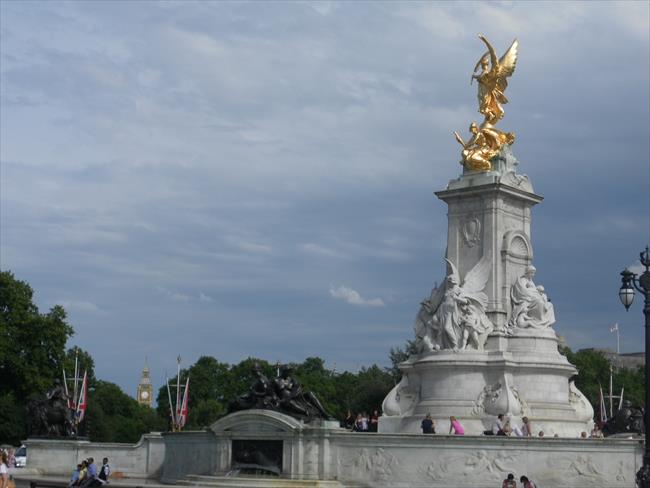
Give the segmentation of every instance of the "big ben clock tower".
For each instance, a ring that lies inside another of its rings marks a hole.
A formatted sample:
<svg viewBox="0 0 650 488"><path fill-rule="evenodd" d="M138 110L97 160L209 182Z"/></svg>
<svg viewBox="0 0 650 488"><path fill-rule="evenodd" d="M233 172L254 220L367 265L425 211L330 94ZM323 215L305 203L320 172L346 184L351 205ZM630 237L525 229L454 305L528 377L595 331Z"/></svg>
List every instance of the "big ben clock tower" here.
<svg viewBox="0 0 650 488"><path fill-rule="evenodd" d="M141 374L141 378L137 388L137 400L140 405L144 405L150 407L152 406L152 386L150 378L150 373L146 359L145 360L145 365L143 369Z"/></svg>

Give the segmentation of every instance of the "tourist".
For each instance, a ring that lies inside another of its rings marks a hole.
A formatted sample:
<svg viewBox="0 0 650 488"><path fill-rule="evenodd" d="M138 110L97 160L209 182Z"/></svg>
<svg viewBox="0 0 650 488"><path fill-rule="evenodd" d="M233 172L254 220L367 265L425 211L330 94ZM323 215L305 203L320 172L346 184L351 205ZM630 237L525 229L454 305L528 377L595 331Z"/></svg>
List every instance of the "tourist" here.
<svg viewBox="0 0 650 488"><path fill-rule="evenodd" d="M539 431L538 436L539 437L541 438L544 437L544 431Z"/></svg>
<svg viewBox="0 0 650 488"><path fill-rule="evenodd" d="M503 414L499 414L496 419L492 426L492 435L505 435L504 430L503 432L504 420L504 416Z"/></svg>
<svg viewBox="0 0 650 488"><path fill-rule="evenodd" d="M351 411L348 409L344 420L343 421L343 427L349 430L353 429L354 425L354 417Z"/></svg>
<svg viewBox="0 0 650 488"><path fill-rule="evenodd" d="M0 455L0 488L8 488L9 484L8 469L7 463L8 461L8 457L6 452L2 451Z"/></svg>
<svg viewBox="0 0 650 488"><path fill-rule="evenodd" d="M582 431L580 435L580 438L583 439L587 439L588 437L588 436L586 431Z"/></svg>
<svg viewBox="0 0 650 488"><path fill-rule="evenodd" d="M68 487L72 487L78 485L80 474L82 468L82 464L77 464L77 465L71 476L68 486Z"/></svg>
<svg viewBox="0 0 650 488"><path fill-rule="evenodd" d="M74 486L80 486L87 478L87 468L88 464L87 460L82 460L81 465L81 467L78 479Z"/></svg>
<svg viewBox="0 0 650 488"><path fill-rule="evenodd" d="M536 488L536 486L532 480L529 480L526 476L522 476L520 477L520 481L522 484L522 488Z"/></svg>
<svg viewBox="0 0 650 488"><path fill-rule="evenodd" d="M503 481L502 486L502 488L516 488L517 486L516 481L514 477L514 474L510 473L508 473L507 478Z"/></svg>
<svg viewBox="0 0 650 488"><path fill-rule="evenodd" d="M98 479L98 473L97 468L94 462L94 458L90 457L88 459L88 468L87 479L84 483L84 488L91 488L97 486L101 484Z"/></svg>
<svg viewBox="0 0 650 488"><path fill-rule="evenodd" d="M516 424L511 422L511 426L512 432L513 434L514 432L515 436L520 437L524 436L523 430Z"/></svg>
<svg viewBox="0 0 650 488"><path fill-rule="evenodd" d="M465 432L463 427L459 421L454 416L450 416L450 427L449 434L460 435L464 435Z"/></svg>
<svg viewBox="0 0 650 488"><path fill-rule="evenodd" d="M111 471L110 467L108 463L108 458L104 457L102 461L102 466L99 473L98 477L102 484L106 484L109 483L108 479L111 473Z"/></svg>
<svg viewBox="0 0 650 488"><path fill-rule="evenodd" d="M353 431L358 432L367 432L368 428L368 420L365 414L359 414L358 413L354 426Z"/></svg>
<svg viewBox="0 0 650 488"><path fill-rule="evenodd" d="M509 436L513 433L513 429L511 425L510 420L511 419L507 418L503 425L503 435L508 436Z"/></svg>
<svg viewBox="0 0 650 488"><path fill-rule="evenodd" d="M379 412L378 410L374 410L373 413L370 418L369 425L369 431L372 432L378 432L378 428Z"/></svg>
<svg viewBox="0 0 650 488"><path fill-rule="evenodd" d="M430 414L428 413L421 423L421 426L423 434L435 434L435 423L432 419Z"/></svg>
<svg viewBox="0 0 650 488"><path fill-rule="evenodd" d="M522 432L523 436L528 437L532 436L532 432L533 432L531 423L528 418L529 417L522 417L523 426L522 427Z"/></svg>
<svg viewBox="0 0 650 488"><path fill-rule="evenodd" d="M7 464L8 468L14 468L16 467L16 463L15 450L11 447L8 451L8 460Z"/></svg>
<svg viewBox="0 0 650 488"><path fill-rule="evenodd" d="M594 427L591 433L590 437L593 438L603 438L603 434L598 425L594 425Z"/></svg>

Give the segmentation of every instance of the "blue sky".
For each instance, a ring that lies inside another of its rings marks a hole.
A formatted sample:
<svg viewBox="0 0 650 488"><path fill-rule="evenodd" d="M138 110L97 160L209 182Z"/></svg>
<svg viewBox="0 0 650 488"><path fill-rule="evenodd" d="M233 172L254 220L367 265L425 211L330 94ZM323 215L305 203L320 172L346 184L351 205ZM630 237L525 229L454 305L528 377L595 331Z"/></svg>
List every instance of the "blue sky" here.
<svg viewBox="0 0 650 488"><path fill-rule="evenodd" d="M459 148L451 133L478 119L475 86L469 86L470 73L484 49L476 35L483 32L501 52L517 37L521 43L518 67L510 82L503 129L517 132L514 154L544 200L533 212L533 241L537 278L555 304L558 331L572 347L616 347L609 325L620 323L622 351L639 351L643 336L640 298L627 314L618 301L619 271L637 263L638 252L650 241L649 11L647 2L493 2L489 3L329 2L0 2L1 79L0 92L0 266L33 285L40 309L63 304L76 331L73 341L94 355L97 375L133 393L146 355L156 384L173 371L179 353L187 366L206 353L231 363L251 355L274 361L300 361L315 354L339 370L388 363L388 350L409 340L418 303L443 276L447 207L433 195L459 174Z"/></svg>

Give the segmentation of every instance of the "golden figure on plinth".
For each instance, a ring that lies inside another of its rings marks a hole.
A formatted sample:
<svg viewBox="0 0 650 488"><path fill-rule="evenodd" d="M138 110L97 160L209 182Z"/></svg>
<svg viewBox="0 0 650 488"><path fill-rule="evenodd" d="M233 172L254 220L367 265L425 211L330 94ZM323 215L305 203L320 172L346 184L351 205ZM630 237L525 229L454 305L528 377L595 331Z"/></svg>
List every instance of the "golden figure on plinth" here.
<svg viewBox="0 0 650 488"><path fill-rule="evenodd" d="M489 51L482 56L476 65L472 79L478 81L478 90L479 112L484 115L484 120L479 127L474 121L470 126L471 138L466 144L458 132L454 132L457 141L463 146L462 155L462 164L473 170L491 170L490 159L496 155L504 144L512 144L515 138L514 134L501 131L493 126L505 115L502 105L508 102L504 94L507 84L507 78L513 74L516 65L518 52L518 42L516 38L504 55L498 60L493 48L483 35L478 36L486 45ZM481 69L480 73L476 74Z"/></svg>

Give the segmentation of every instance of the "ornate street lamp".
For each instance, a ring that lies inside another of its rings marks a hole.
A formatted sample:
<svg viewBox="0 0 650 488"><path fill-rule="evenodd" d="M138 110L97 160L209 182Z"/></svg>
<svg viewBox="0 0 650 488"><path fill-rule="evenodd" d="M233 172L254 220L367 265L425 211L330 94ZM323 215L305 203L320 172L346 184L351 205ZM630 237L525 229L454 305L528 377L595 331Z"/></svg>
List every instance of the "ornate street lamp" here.
<svg viewBox="0 0 650 488"><path fill-rule="evenodd" d="M633 301L636 288L644 297L645 333L645 399L644 418L645 444L645 451L643 459L643 465L636 475L636 480L638 488L650 488L650 445L648 441L648 429L650 425L650 417L649 413L650 403L650 256L648 247L646 247L644 252L640 252L640 262L646 269L639 277L628 269L621 272L622 280L622 285L619 291L619 297L626 310L628 310Z"/></svg>

